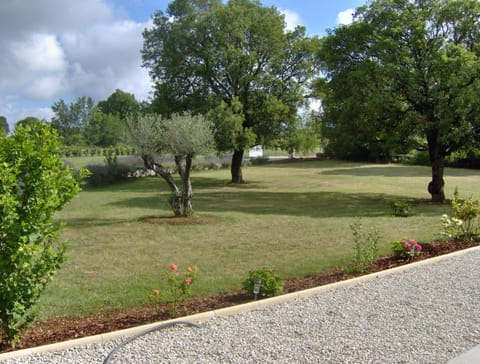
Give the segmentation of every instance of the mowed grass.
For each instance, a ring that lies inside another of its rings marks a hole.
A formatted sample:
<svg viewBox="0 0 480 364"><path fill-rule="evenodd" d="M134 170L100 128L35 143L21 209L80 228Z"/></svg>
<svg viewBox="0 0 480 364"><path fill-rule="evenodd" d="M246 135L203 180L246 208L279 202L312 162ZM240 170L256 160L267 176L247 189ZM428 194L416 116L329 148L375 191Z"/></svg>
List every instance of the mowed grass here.
<svg viewBox="0 0 480 364"><path fill-rule="evenodd" d="M187 225L152 224L140 221L143 216L171 216L167 202L168 192L165 182L156 177L128 181L107 187L84 190L57 216L68 224L62 231L62 239L68 240L67 260L41 298L39 307L42 320L57 316L73 316L149 304L153 288L162 289L163 272L173 261L182 269L195 264L199 269L198 283L193 287L194 295L208 295L239 288L250 269L271 268L282 278L298 277L321 273L334 267L346 266L353 255L353 238L349 227L359 216L367 232L375 226L381 234L380 250L382 254L390 251L390 241L406 237L425 242L437 238L441 229L440 216L451 211L448 205L421 204L413 206L413 216L406 218L394 217L389 202L393 200L429 199L426 187L430 179L430 168L414 166L362 164L330 161L289 164L276 164L244 168L245 185L230 185L228 170L198 172L193 174L194 208L198 215L217 217L209 224ZM452 196L455 186L459 187L461 196L480 197L479 171L446 169L446 190L448 197Z"/></svg>

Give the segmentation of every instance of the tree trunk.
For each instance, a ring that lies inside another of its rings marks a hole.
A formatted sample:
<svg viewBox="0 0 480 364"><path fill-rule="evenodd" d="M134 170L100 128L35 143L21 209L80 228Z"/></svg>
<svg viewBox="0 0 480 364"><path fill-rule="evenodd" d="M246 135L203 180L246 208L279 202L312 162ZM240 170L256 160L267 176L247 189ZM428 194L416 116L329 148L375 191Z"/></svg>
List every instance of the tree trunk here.
<svg viewBox="0 0 480 364"><path fill-rule="evenodd" d="M173 212L175 216L182 216L183 205L182 201L182 197L174 179L173 178L170 171L164 167L160 164L155 162L152 156L148 155L142 155L145 167L154 171L158 175L162 177L167 183L171 190L171 195L168 200Z"/></svg>
<svg viewBox="0 0 480 364"><path fill-rule="evenodd" d="M431 195L432 202L445 202L444 183L444 154L442 152L436 137L436 133L433 133L433 135L427 135L427 139L429 148L429 154L431 165L432 175L432 179L428 186L428 191Z"/></svg>
<svg viewBox="0 0 480 364"><path fill-rule="evenodd" d="M192 165L192 161L193 157L191 155L187 155L185 159L185 166L183 166L183 157L178 156L174 157L182 180L182 216L190 216L194 213L193 209L192 200L193 195L190 177Z"/></svg>
<svg viewBox="0 0 480 364"><path fill-rule="evenodd" d="M235 150L232 157L231 170L231 183L243 183L242 168L244 150L242 149L238 150Z"/></svg>

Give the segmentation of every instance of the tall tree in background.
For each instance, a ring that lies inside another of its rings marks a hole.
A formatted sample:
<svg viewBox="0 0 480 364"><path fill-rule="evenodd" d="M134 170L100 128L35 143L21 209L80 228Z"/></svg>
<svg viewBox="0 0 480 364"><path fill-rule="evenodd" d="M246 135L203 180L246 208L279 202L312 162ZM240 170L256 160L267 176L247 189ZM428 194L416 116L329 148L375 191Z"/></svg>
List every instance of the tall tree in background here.
<svg viewBox="0 0 480 364"><path fill-rule="evenodd" d="M358 8L352 24L334 29L325 37L320 55L326 77L317 84L323 95L324 125L333 139L338 138L348 140L347 133L360 137L369 143L379 142L382 146L400 144L409 138L421 136L425 139L428 148L432 170L432 179L427 188L433 201L444 202L444 158L455 151L478 145L480 133L480 24L480 2L473 0L374 0L366 6Z"/></svg>
<svg viewBox="0 0 480 364"><path fill-rule="evenodd" d="M0 116L0 137L5 136L9 133L9 126L6 117L2 116Z"/></svg>
<svg viewBox="0 0 480 364"><path fill-rule="evenodd" d="M81 143L82 139L82 132L89 121L91 117L95 104L91 97L81 96L73 102L67 105L63 99L61 99L52 105L52 111L55 113L51 120L52 127L54 127L62 138L63 145L72 145Z"/></svg>
<svg viewBox="0 0 480 364"><path fill-rule="evenodd" d="M159 11L154 14L153 20L154 26L144 32L143 61L155 83L155 98L153 102L163 114L186 111L205 114L214 109L215 135L217 147L220 151L233 150L231 173L233 183L243 182L241 167L245 148L257 143L268 144L277 139L288 125L295 122L298 107L303 104L308 83L316 71L314 51L318 45L318 39L307 37L303 26L287 32L283 15L275 7L263 7L259 1L245 0L231 0L224 4L221 0L174 0L168 7L166 13Z"/></svg>
<svg viewBox="0 0 480 364"><path fill-rule="evenodd" d="M39 123L42 123L43 121L35 117L31 116L28 116L16 122L14 128L16 130L22 127L29 126Z"/></svg>
<svg viewBox="0 0 480 364"><path fill-rule="evenodd" d="M105 147L115 145L124 141L127 126L126 121L128 115L137 113L140 109L140 105L133 95L118 89L105 100L100 101L93 110L83 132L84 139L88 144Z"/></svg>
<svg viewBox="0 0 480 364"><path fill-rule="evenodd" d="M98 107L95 107L88 122L83 131L83 138L87 144L102 147L107 147L115 145L124 140L125 125L125 121L121 121L120 117L115 114L108 114L100 111Z"/></svg>
<svg viewBox="0 0 480 364"><path fill-rule="evenodd" d="M138 113L140 106L134 95L123 91L117 88L107 99L102 101L98 102L98 109L105 114L115 115L119 117L122 122L126 120L127 115Z"/></svg>

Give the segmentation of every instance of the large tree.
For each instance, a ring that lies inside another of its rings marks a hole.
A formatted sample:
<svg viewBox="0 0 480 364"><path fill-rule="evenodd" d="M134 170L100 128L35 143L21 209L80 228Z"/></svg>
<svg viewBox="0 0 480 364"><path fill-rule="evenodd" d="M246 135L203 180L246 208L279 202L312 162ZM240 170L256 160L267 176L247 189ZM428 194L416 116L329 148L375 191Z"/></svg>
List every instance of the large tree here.
<svg viewBox="0 0 480 364"><path fill-rule="evenodd" d="M206 113L215 109L211 114L216 125L215 136L218 150L233 150L232 165L232 182L243 182L241 167L245 148L257 143L269 144L283 134L283 130L295 121L298 107L304 102L308 84L316 70L314 52L319 39L307 37L303 26L287 32L284 17L275 7L264 7L256 0L231 0L225 3L219 0L174 0L168 7L167 12L158 11L154 14L153 21L154 26L144 32L143 61L155 83L155 94L154 103L163 114L188 110L195 113Z"/></svg>
<svg viewBox="0 0 480 364"><path fill-rule="evenodd" d="M473 0L375 0L357 10L352 24L334 29L325 37L320 55L323 61L324 80L318 83L323 94L324 125L329 131L331 137L355 141L358 137L365 142L364 146L369 147L376 143L382 148L391 149L408 143L409 138L423 138L428 148L432 170L432 181L427 185L433 201L444 202L444 159L452 152L478 144L480 132L480 25L480 2ZM349 139L348 134L355 136Z"/></svg>
<svg viewBox="0 0 480 364"><path fill-rule="evenodd" d="M164 179L171 191L169 202L175 216L188 216L193 214L193 207L192 203L193 193L190 177L195 155L205 152L210 151L213 143L213 138L210 121L199 115L183 114L173 114L169 119L157 114L146 114L142 115L131 115L127 117L128 131L130 144L136 148L142 159L146 168L151 170ZM173 176L173 171L163 165L163 160L167 154L173 155L177 171L181 179L180 186Z"/></svg>

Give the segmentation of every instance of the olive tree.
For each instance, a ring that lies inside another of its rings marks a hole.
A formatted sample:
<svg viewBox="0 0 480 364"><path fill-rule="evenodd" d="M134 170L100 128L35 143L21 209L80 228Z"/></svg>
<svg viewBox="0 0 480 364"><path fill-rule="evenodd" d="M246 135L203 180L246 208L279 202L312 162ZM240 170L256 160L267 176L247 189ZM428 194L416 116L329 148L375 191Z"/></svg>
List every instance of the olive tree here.
<svg viewBox="0 0 480 364"><path fill-rule="evenodd" d="M130 144L136 148L142 159L146 168L152 170L166 181L171 191L171 195L169 200L171 208L176 216L188 216L193 214L192 198L193 194L190 177L193 159L196 154L205 152L211 149L213 142L213 136L210 122L201 115L183 114L174 114L169 118L165 118L157 114L150 114L131 116L127 118ZM173 155L177 171L181 179L180 186L173 176L173 172L162 164L162 159L168 154Z"/></svg>
<svg viewBox="0 0 480 364"><path fill-rule="evenodd" d="M46 285L60 266L64 258L64 245L57 243L60 225L53 220L53 215L75 196L79 189L79 185L71 170L61 160L59 154L60 141L57 133L48 125L40 121L28 125L16 127L12 135L0 140L0 328L2 339L14 345L18 340L20 330L35 318L32 309Z"/></svg>

